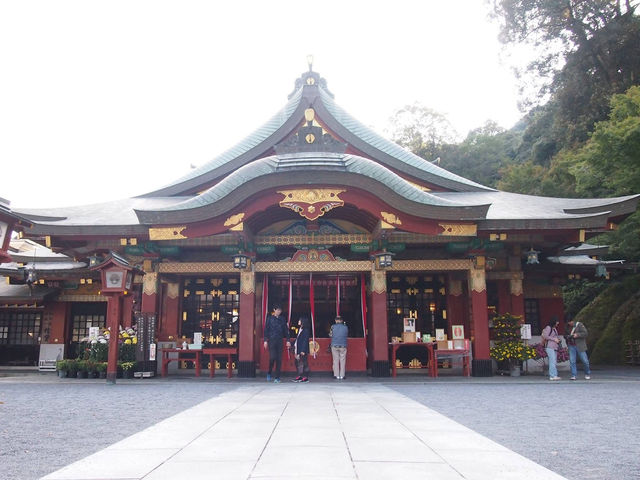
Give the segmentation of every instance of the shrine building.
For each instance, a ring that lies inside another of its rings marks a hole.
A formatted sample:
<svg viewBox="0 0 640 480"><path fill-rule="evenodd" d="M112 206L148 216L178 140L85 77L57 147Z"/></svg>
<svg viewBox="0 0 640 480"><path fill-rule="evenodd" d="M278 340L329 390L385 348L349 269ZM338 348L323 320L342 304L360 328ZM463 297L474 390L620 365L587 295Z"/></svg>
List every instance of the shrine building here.
<svg viewBox="0 0 640 480"><path fill-rule="evenodd" d="M6 221L27 240L35 241L65 258L43 263L14 251L13 261L0 264L0 274L12 279L0 292L0 364L37 358L40 344L63 344L65 357L71 357L91 326L105 327L107 304L100 275L89 267L112 252L139 269L121 302L121 326L131 326L136 313L152 315L159 344L167 346L189 341L199 332L209 347L237 347L234 363L240 377L252 377L266 369L267 359L261 343L265 315L274 304L281 304L285 317L294 325L302 314L311 316L318 350L309 365L314 372L331 370L328 331L338 312L349 326L348 370L380 377L390 376L390 347L393 337L401 337L408 318L416 331L434 336L437 328L452 336L452 326L459 326L472 348L472 371L475 376L492 376L489 321L493 312L522 315L536 336L553 315L563 319L562 283L567 279L568 267L546 260L564 255L566 247L577 247L590 237L613 228L637 209L638 195L603 199L550 198L509 193L477 184L417 156L373 131L339 107L323 78L310 67L298 79L283 108L255 132L214 159L164 187L133 198L97 204L58 208L6 210ZM24 291L28 271L38 274ZM285 370L294 368L285 360Z"/></svg>

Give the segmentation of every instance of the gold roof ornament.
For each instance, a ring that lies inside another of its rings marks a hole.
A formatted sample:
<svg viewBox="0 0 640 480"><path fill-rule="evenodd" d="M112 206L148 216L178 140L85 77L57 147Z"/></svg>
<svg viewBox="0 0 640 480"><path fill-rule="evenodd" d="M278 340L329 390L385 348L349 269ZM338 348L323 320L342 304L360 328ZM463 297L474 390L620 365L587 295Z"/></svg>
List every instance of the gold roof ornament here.
<svg viewBox="0 0 640 480"><path fill-rule="evenodd" d="M298 213L303 217L309 220L314 220L323 215L334 208L344 206L344 201L339 198L339 194L347 191L343 189L306 189L277 191L285 197L278 203L282 208L288 208Z"/></svg>

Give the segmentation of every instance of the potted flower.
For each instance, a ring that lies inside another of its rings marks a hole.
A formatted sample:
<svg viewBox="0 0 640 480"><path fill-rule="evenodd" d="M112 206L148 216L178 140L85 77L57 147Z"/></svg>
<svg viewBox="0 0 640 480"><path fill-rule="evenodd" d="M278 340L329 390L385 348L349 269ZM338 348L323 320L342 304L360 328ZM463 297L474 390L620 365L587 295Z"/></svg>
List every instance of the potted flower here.
<svg viewBox="0 0 640 480"><path fill-rule="evenodd" d="M78 360L76 361L77 369L77 378L88 378L88 368L87 361L83 360Z"/></svg>
<svg viewBox="0 0 640 480"><path fill-rule="evenodd" d="M56 369L58 373L59 378L63 378L67 377L68 372L69 368L68 361L66 360L60 360L56 362Z"/></svg>
<svg viewBox="0 0 640 480"><path fill-rule="evenodd" d="M121 365L122 370L123 374L123 378L133 378L133 371L135 364L134 362L122 362Z"/></svg>
<svg viewBox="0 0 640 480"><path fill-rule="evenodd" d="M520 366L522 362L535 357L537 351L532 347L524 344L520 337L520 333L521 317L513 315L509 313L497 316L492 319L491 330L491 335L495 345L490 348L490 356L498 362L499 369L506 370L513 376L518 376L520 373Z"/></svg>
<svg viewBox="0 0 640 480"><path fill-rule="evenodd" d="M87 367L88 378L96 378L97 376L97 362L88 359L86 363Z"/></svg>
<svg viewBox="0 0 640 480"><path fill-rule="evenodd" d="M73 359L69 359L68 361L67 359L67 369L68 373L67 374L69 378L77 378L78 365L78 361Z"/></svg>
<svg viewBox="0 0 640 480"><path fill-rule="evenodd" d="M98 362L96 365L96 370L98 374L98 378L102 379L106 379L107 363L108 362Z"/></svg>

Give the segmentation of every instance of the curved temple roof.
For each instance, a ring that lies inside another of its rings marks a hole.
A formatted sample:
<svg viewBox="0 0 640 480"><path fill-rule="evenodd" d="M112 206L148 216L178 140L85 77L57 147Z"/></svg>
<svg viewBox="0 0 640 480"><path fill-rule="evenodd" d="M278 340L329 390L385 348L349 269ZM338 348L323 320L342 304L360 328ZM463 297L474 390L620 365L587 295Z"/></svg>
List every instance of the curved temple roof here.
<svg viewBox="0 0 640 480"><path fill-rule="evenodd" d="M502 192L476 183L447 171L415 155L379 135L349 115L336 104L322 77L310 70L297 79L296 87L283 108L260 128L233 147L199 168L163 188L138 197L99 204L56 209L23 210L17 213L35 223L30 233L50 235L147 235L149 226L203 221L226 214L256 193L289 186L342 186L378 197L392 207L418 218L444 220L475 221L479 230L508 229L550 229L603 228L608 221L633 213L637 207L639 195L605 199L548 198ZM303 131L318 133L323 141L306 146Z"/></svg>
<svg viewBox="0 0 640 480"><path fill-rule="evenodd" d="M142 196L159 196L183 194L207 188L209 183L258 158L272 153L273 148L292 133L304 121L304 110L310 107L315 109L323 124L357 150L394 170L441 188L457 191L489 191L494 190L454 174L427 161L383 137L354 118L336 104L331 93L326 88L326 82L315 72L305 72L296 82L296 90L290 95L288 103L266 123L233 147L207 163L167 186Z"/></svg>

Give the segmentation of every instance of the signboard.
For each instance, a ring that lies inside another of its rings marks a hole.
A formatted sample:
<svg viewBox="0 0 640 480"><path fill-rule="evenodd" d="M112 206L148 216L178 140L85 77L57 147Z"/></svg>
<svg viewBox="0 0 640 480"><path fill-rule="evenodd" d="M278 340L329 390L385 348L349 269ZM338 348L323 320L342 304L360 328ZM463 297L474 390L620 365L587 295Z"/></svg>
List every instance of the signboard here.
<svg viewBox="0 0 640 480"><path fill-rule="evenodd" d="M444 331L444 329L436 329L436 340L439 341L444 341L446 338Z"/></svg>
<svg viewBox="0 0 640 480"><path fill-rule="evenodd" d="M403 332L415 332L415 318L405 317L403 322L404 326Z"/></svg>
<svg viewBox="0 0 640 480"><path fill-rule="evenodd" d="M464 339L464 326L462 325L453 325L452 328L452 338L455 340Z"/></svg>
<svg viewBox="0 0 640 480"><path fill-rule="evenodd" d="M154 313L136 313L137 333L138 340L136 346L137 373L133 374L137 377L149 377L155 375L156 365L156 345L155 341L156 317Z"/></svg>
<svg viewBox="0 0 640 480"><path fill-rule="evenodd" d="M196 345L201 345L202 343L202 332L194 332L194 339L193 343Z"/></svg>
<svg viewBox="0 0 640 480"><path fill-rule="evenodd" d="M529 340L532 338L531 325L532 324L525 324L521 325L521 339L524 339Z"/></svg>
<svg viewBox="0 0 640 480"><path fill-rule="evenodd" d="M95 326L91 326L90 328L89 326L89 339L90 341L97 340L97 339L99 335L99 327Z"/></svg>

